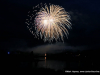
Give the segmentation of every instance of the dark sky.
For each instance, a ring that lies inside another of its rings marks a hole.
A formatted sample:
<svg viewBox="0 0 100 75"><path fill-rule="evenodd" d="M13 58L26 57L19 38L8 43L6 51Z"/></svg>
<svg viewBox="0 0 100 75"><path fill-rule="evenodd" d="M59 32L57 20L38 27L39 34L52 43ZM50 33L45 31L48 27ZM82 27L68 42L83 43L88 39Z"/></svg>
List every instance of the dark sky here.
<svg viewBox="0 0 100 75"><path fill-rule="evenodd" d="M0 3L0 45L1 50L17 50L28 51L32 50L35 52L39 52L41 53L47 50L48 50L49 53L51 49L52 53L53 52L56 50L61 49L70 49L75 51L78 49L82 50L83 49L100 49L99 47L100 43L100 18L99 20L100 16L100 1L98 0L57 0L59 1L53 0L40 0L42 1L36 0L1 0ZM45 44L43 40L34 39L34 37L29 31L27 28L27 25L25 24L26 18L27 20L28 11L32 10L32 8L42 2L43 3L49 3L62 6L62 8L63 6L68 13L69 11L69 13L71 17L72 27L73 28L69 30L68 40L67 38L63 39L65 40L65 43L63 45L61 42L57 43L53 43L52 45L47 42Z"/></svg>

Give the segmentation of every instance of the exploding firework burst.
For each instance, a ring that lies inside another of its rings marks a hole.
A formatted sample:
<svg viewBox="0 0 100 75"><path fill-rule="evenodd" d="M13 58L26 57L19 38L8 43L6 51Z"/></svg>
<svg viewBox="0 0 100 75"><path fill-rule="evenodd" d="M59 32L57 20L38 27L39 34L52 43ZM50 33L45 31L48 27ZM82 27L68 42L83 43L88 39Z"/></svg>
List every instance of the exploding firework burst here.
<svg viewBox="0 0 100 75"><path fill-rule="evenodd" d="M64 36L68 37L67 36L68 32L67 28L71 29L69 28L71 28L70 18L70 14L69 16L68 12L66 12L64 8L58 5L52 5L54 4L49 5L49 7L45 4L43 8L43 6L39 7L39 5L34 8L38 8L39 8L39 12L38 9L33 11L37 12L36 13L35 15L31 14L31 16L27 15L31 18L30 19L26 19L27 21L26 23L29 25L27 26L32 34L36 36L37 37L42 37L40 38L45 40L43 41L48 41L50 42L54 40L54 38L57 42L58 39L63 41L64 43ZM35 32L34 30L33 32L34 29L31 28L35 28ZM34 22L33 20L34 18Z"/></svg>

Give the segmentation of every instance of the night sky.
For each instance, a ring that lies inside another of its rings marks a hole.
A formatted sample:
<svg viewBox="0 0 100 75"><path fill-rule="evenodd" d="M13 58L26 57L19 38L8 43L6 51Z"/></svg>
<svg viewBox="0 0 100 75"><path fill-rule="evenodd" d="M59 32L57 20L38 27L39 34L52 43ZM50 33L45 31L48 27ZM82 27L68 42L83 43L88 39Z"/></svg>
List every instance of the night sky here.
<svg viewBox="0 0 100 75"><path fill-rule="evenodd" d="M58 52L57 50L63 51L64 50L69 50L69 49L73 51L82 50L94 49L95 50L100 49L99 47L100 43L100 13L100 1L98 0L57 0L59 1L53 0L41 0L43 1L35 0L1 0L0 3L0 47L1 45L0 50L14 51L18 50L23 51L32 51L38 53L45 53L45 51L50 52ZM40 3L42 2L43 3L49 3L61 6L69 13L71 17L72 29L69 30L68 40L67 38L64 38L65 41L64 44L61 42L57 42L59 43L54 42L51 44L48 43L50 42L43 43L45 42L41 39L39 40L34 38L34 37L29 31L26 24L25 23L27 18L28 12L28 11L32 10L32 8Z"/></svg>

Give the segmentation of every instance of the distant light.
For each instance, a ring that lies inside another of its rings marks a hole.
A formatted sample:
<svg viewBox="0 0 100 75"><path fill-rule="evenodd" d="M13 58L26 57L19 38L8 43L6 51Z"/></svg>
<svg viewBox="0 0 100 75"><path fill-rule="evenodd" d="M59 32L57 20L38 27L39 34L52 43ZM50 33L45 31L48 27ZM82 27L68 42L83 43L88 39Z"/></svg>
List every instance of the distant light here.
<svg viewBox="0 0 100 75"><path fill-rule="evenodd" d="M10 54L10 52L7 53Z"/></svg>
<svg viewBox="0 0 100 75"><path fill-rule="evenodd" d="M46 61L46 56L45 59Z"/></svg>
<svg viewBox="0 0 100 75"><path fill-rule="evenodd" d="M46 57L46 52L45 55Z"/></svg>

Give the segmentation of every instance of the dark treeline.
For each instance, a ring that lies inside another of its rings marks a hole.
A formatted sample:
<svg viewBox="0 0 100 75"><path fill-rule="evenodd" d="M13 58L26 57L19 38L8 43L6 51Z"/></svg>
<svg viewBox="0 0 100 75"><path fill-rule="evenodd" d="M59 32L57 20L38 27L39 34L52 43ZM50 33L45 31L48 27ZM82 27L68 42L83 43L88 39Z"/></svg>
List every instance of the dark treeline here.
<svg viewBox="0 0 100 75"><path fill-rule="evenodd" d="M92 61L93 59L95 60L97 58L100 56L100 54L99 54L99 50L83 50L83 51L78 50L78 51L75 52L71 52L71 51L65 51L65 52L55 53L56 54L46 53L46 56L48 60L49 58L52 58L53 59L53 58L56 58L57 59L57 58L60 60L60 57L61 59L65 59L65 58L85 58L86 59L86 58L92 58ZM32 50L31 52L22 52L22 51L4 51L4 50L1 50L0 53L1 56L4 56L5 58L13 58L14 56L16 59L18 58L19 59L20 58L20 59L23 58L24 59L25 58L25 60L30 58L31 59L32 58L32 59L37 57L44 57L45 54L36 54L36 53L34 53ZM64 57L62 58L62 57ZM58 58L59 57L59 58Z"/></svg>

